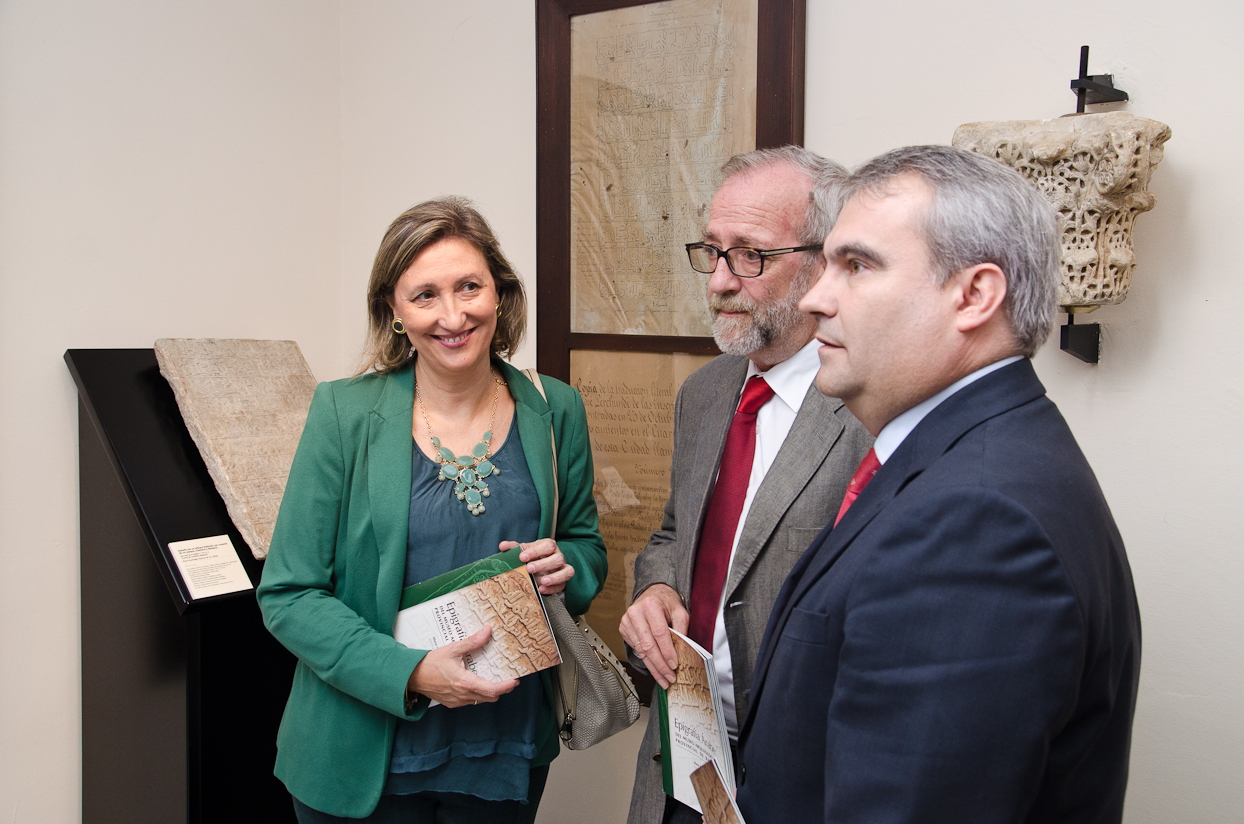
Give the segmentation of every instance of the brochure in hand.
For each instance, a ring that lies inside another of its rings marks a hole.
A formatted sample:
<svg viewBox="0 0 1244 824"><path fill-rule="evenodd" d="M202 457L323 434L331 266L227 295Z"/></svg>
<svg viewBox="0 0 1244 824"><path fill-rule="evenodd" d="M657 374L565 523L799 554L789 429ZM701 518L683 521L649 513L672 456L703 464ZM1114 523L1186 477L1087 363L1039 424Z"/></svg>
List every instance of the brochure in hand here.
<svg viewBox="0 0 1244 824"><path fill-rule="evenodd" d="M724 774L720 765L715 761L704 764L694 771L690 777L702 810L705 824L745 824L744 820L735 800L733 792L726 786Z"/></svg>
<svg viewBox="0 0 1244 824"><path fill-rule="evenodd" d="M734 770L715 669L711 654L683 634L670 630L678 660L674 683L667 689L656 688L659 710L664 791L693 809L702 812L691 777L694 770L715 759L721 767L724 781L732 797L735 788L733 778Z"/></svg>
<svg viewBox="0 0 1244 824"><path fill-rule="evenodd" d="M403 592L394 629L394 638L409 648L429 650L467 638L486 625L492 627L492 637L482 648L471 652L465 659L466 666L482 678L496 682L524 676L560 664L561 658L536 585L519 558L520 549L515 547L406 588Z"/></svg>

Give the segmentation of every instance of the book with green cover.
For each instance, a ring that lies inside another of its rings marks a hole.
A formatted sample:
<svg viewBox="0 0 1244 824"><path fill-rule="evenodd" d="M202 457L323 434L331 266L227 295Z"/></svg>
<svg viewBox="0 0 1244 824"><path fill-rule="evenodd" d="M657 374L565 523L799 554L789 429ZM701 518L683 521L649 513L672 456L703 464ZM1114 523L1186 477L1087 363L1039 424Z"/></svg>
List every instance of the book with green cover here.
<svg viewBox="0 0 1244 824"><path fill-rule="evenodd" d="M520 549L515 547L406 588L403 592L394 629L394 639L413 649L429 650L467 638L486 625L492 627L492 636L482 648L473 651L464 658L467 668L489 681L501 681L524 676L560 664L561 658L537 588L524 563L519 560Z"/></svg>
<svg viewBox="0 0 1244 824"><path fill-rule="evenodd" d="M732 795L734 788L732 758L712 655L686 636L670 630L678 660L674 681L667 690L656 686L661 742L663 783L666 794L702 813L691 776L694 771L714 759L722 767L723 777Z"/></svg>

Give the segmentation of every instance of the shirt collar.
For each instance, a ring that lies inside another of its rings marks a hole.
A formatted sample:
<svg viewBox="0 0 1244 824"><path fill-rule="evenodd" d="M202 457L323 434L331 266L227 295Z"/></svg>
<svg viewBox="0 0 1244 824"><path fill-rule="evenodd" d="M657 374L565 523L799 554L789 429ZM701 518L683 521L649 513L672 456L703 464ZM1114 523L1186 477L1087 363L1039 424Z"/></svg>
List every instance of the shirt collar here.
<svg viewBox="0 0 1244 824"><path fill-rule="evenodd" d="M772 367L767 372L761 372L750 359L746 378L756 375L761 375L778 396L791 410L798 412L815 377L820 365L818 350L821 344L814 338L788 359Z"/></svg>
<svg viewBox="0 0 1244 824"><path fill-rule="evenodd" d="M879 433L873 448L880 462L884 464L927 414L956 392L988 374L1010 364L1021 360L1023 356L1011 356L985 366L962 378L931 397L895 417Z"/></svg>

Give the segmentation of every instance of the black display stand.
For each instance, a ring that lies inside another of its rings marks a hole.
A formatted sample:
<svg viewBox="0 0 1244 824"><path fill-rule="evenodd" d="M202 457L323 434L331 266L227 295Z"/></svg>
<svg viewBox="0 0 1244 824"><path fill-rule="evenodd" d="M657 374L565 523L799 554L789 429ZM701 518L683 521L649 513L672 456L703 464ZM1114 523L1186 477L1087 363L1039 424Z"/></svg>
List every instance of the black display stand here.
<svg viewBox="0 0 1244 824"><path fill-rule="evenodd" d="M295 659L264 630L253 591L192 601L167 546L170 542L228 534L253 584L259 582L262 568L233 524L182 419L172 391L159 372L153 349L66 351L65 358L79 391L80 500L82 633L83 824L184 821L193 824L295 822L290 796L272 774L277 730L292 678Z"/></svg>

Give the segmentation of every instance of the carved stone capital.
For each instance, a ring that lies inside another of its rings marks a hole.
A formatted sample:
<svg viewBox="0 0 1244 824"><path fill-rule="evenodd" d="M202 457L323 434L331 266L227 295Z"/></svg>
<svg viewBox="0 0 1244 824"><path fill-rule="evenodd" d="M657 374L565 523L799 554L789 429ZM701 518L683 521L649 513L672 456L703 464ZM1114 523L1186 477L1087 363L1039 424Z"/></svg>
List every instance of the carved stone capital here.
<svg viewBox="0 0 1244 824"><path fill-rule="evenodd" d="M991 156L1019 171L1039 189L1058 210L1063 254L1057 303L1062 307L1095 306L1121 302L1126 296L1136 263L1131 232L1137 215L1154 207L1155 199L1147 190L1153 169L1163 157L1163 145L1171 136L1170 128L1162 123L1121 112L1069 116L1052 120L965 123L955 131L952 145Z"/></svg>

